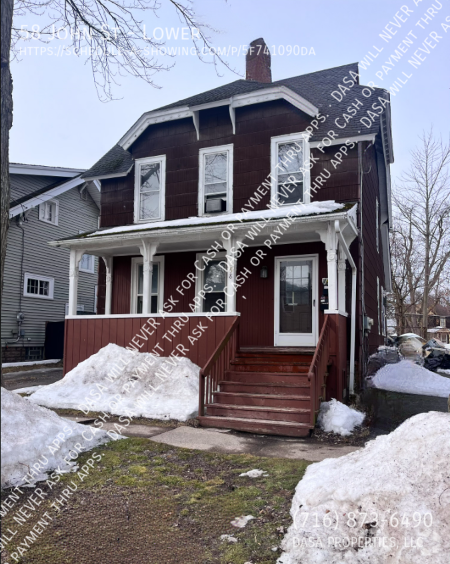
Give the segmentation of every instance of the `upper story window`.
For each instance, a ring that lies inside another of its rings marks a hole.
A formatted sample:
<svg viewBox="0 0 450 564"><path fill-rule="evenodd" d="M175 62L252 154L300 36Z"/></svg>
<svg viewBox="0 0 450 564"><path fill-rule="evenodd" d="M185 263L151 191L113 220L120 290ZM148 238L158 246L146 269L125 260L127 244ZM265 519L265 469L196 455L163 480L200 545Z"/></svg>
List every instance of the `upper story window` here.
<svg viewBox="0 0 450 564"><path fill-rule="evenodd" d="M135 201L134 212L135 222L164 220L165 216L165 170L166 158L164 154L163 156L153 157L136 160L135 169Z"/></svg>
<svg viewBox="0 0 450 564"><path fill-rule="evenodd" d="M271 201L280 205L293 205L299 203L309 203L310 197L309 142L308 144L309 135L305 133L294 134L274 137L271 140L271 164L272 186Z"/></svg>
<svg viewBox="0 0 450 564"><path fill-rule="evenodd" d="M218 213L232 213L232 200L233 194L232 190L233 178L233 144L230 145L200 149L199 160L199 215L206 215Z"/></svg>
<svg viewBox="0 0 450 564"><path fill-rule="evenodd" d="M55 225L58 225L59 211L59 202L56 200L49 200L39 205L39 220Z"/></svg>
<svg viewBox="0 0 450 564"><path fill-rule="evenodd" d="M45 299L53 299L54 291L54 279L50 277L25 273L24 278L24 282L23 295L27 297L33 297Z"/></svg>

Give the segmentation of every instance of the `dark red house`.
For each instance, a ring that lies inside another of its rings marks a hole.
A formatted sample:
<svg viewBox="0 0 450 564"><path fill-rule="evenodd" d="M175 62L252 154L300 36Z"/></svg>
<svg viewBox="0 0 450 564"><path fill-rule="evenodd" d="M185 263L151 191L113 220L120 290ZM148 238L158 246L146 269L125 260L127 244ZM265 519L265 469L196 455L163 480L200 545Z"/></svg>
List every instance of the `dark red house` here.
<svg viewBox="0 0 450 564"><path fill-rule="evenodd" d="M297 436L307 434L313 426L320 400L333 397L343 400L359 390L366 359L385 339L384 293L390 289L389 225L391 220L389 167L393 160L389 96L385 90L360 84L357 63L271 82L270 55L265 53L263 40L256 40L247 59L247 77L144 114L109 152L84 174L85 179L101 180L101 223L98 231L53 243L71 249L70 308L66 321L65 372L110 342L148 352L157 347L160 354L184 354L201 367L200 422L205 425ZM76 316L78 264L85 252L104 258L99 277L98 316Z"/></svg>

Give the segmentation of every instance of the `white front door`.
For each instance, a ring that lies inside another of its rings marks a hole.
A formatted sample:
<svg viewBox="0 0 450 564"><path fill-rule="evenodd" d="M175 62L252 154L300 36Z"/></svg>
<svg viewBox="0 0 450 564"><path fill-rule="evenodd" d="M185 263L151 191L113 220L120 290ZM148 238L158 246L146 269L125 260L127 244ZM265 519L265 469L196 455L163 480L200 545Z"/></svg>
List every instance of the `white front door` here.
<svg viewBox="0 0 450 564"><path fill-rule="evenodd" d="M317 296L318 282L318 255L301 255L297 256L278 257L275 260L275 333L274 346L315 346L317 342L318 318L318 300Z"/></svg>

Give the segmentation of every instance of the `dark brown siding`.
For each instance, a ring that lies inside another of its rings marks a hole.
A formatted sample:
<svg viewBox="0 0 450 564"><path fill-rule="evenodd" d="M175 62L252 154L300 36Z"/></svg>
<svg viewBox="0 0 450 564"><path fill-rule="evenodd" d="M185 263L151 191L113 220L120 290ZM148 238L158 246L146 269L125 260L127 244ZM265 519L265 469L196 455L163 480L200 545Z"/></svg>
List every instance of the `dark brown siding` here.
<svg viewBox="0 0 450 564"><path fill-rule="evenodd" d="M112 314L119 314L130 313L130 308L131 296L130 292L131 288L131 257L127 256L121 257L120 256L113 259L113 278L112 299L111 310Z"/></svg>
<svg viewBox="0 0 450 564"><path fill-rule="evenodd" d="M356 145L353 149L349 149L347 154L340 163L336 156L339 151L340 145L321 150L317 149L312 149L312 157L320 160L314 164L311 173L311 199L323 201L332 200L343 202L351 202L356 201L359 197L358 158L358 151ZM328 172L332 175L321 185L318 180L321 173L323 173L323 179L327 176ZM316 193L313 188L317 190Z"/></svg>
<svg viewBox="0 0 450 564"><path fill-rule="evenodd" d="M234 144L233 210L238 212L270 172L270 139L274 136L304 131L309 124L309 117L284 101L275 101L236 109L237 128L236 135L232 135L232 128L228 107L221 107L200 112L200 141L197 140L192 119L186 119L154 125L148 128L130 148L133 158L141 158L166 154L166 221L197 215L199 149L217 145ZM101 227L129 224L133 223L134 191L134 170L126 177L102 181ZM259 209L265 208L269 200L268 194L265 199L259 203Z"/></svg>
<svg viewBox="0 0 450 564"><path fill-rule="evenodd" d="M363 144L363 168L364 172L362 184L362 231L364 243L364 281L366 314L374 320L374 324L368 338L368 353L371 354L376 351L377 347L383 344L384 338L379 332L378 321L377 276L380 281L380 289L384 284L384 269L381 237L379 237L379 253L376 247L376 231L379 227L376 223L376 199L379 194L379 185L377 169L377 158L376 151L373 145L366 151L367 144Z"/></svg>

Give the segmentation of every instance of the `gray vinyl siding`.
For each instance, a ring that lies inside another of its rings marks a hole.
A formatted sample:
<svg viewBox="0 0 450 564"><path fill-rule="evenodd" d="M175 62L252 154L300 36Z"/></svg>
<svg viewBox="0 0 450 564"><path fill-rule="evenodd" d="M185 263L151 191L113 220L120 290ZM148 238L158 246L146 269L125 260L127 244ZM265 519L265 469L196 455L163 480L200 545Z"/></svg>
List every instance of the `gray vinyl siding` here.
<svg viewBox="0 0 450 564"><path fill-rule="evenodd" d="M68 301L69 277L69 250L51 247L48 242L77 234L81 231L89 231L97 229L99 209L85 189L83 196L86 200L81 199L78 188L74 188L54 198L59 201L59 211L58 226L53 225L39 220L39 207L32 209L23 225L24 233L23 276L27 273L54 278L54 300L35 297L24 297L23 292L23 277L21 277L22 243L22 231L14 217L10 222L5 270L5 278L2 302L1 327L2 348L9 341L13 341L17 336L13 336L12 329L16 332L18 327L16 317L18 312L23 311L25 318L21 328L25 330L25 336L15 345L7 346L43 346L45 338L45 326L47 321L63 321L65 316L65 305ZM95 259L95 273L80 272L78 290L78 304L84 305L85 311L94 311L95 289L97 282L98 259Z"/></svg>
<svg viewBox="0 0 450 564"><path fill-rule="evenodd" d="M18 199L28 195L42 188L43 188L63 179L62 177L50 176L39 176L15 174L11 174L10 177L11 195L10 199L12 202Z"/></svg>

